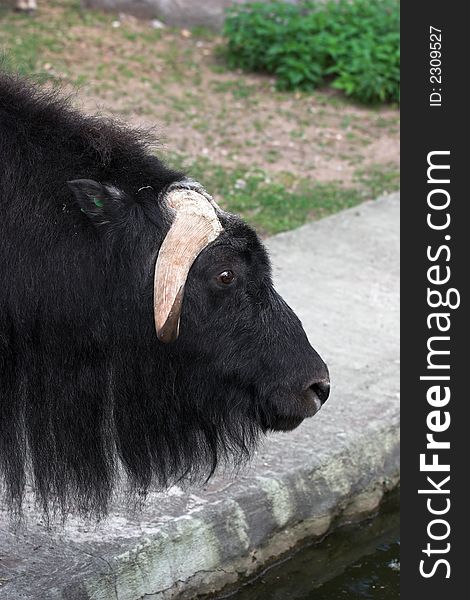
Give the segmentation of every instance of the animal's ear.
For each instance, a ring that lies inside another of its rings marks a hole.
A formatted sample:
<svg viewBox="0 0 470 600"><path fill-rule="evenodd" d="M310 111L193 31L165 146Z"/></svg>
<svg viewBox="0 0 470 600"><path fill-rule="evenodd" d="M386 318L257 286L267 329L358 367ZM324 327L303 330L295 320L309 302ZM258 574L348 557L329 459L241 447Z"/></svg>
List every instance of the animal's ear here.
<svg viewBox="0 0 470 600"><path fill-rule="evenodd" d="M103 225L121 219L125 202L125 193L114 186L101 184L93 180L85 179L78 179L66 182L74 195L76 201L82 212L86 214L95 225Z"/></svg>

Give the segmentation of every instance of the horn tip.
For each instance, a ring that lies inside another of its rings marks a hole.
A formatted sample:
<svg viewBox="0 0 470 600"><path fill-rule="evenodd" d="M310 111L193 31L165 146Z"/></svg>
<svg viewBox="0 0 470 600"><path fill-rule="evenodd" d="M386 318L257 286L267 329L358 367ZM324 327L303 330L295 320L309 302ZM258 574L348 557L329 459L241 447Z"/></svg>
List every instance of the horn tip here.
<svg viewBox="0 0 470 600"><path fill-rule="evenodd" d="M174 342L178 338L179 332L179 319L176 328L169 318L162 327L158 328L157 326L156 330L157 338L163 343L170 343Z"/></svg>

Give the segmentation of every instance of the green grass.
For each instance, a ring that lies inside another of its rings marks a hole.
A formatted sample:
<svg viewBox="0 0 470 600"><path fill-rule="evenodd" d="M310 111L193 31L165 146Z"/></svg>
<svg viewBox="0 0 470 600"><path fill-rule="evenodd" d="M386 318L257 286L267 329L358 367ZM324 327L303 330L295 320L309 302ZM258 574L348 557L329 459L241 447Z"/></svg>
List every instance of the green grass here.
<svg viewBox="0 0 470 600"><path fill-rule="evenodd" d="M63 47L60 40L52 31L42 25L36 29L28 27L27 35L24 34L23 26L25 17L17 16L16 17L2 23L2 33L0 38L1 42L2 66L8 70L17 72L22 75L27 75L36 74L43 69L40 68L40 57L43 49L48 49L55 53L59 53ZM4 39L7 43L4 46Z"/></svg>
<svg viewBox="0 0 470 600"><path fill-rule="evenodd" d="M237 99L248 98L252 96L256 86L252 86L248 85L241 80L234 81L219 81L211 82L211 87L215 93L224 93L231 92L234 98Z"/></svg>
<svg viewBox="0 0 470 600"><path fill-rule="evenodd" d="M358 169L355 174L355 179L359 184L362 187L367 190L371 198L375 198L386 193L398 190L400 186L400 176L398 168L392 164L387 165L371 165L364 169Z"/></svg>
<svg viewBox="0 0 470 600"><path fill-rule="evenodd" d="M366 199L372 199L387 190L394 190L398 188L397 174L395 170L378 167L370 167L366 173L361 171L357 173L358 185L346 187L339 182L315 183L308 179L297 179L290 173L280 174L274 178L260 169L251 170L241 167L231 169L214 164L205 158L191 160L181 155L173 154L162 157L173 167L181 169L200 182L214 195L216 200L225 210L239 214L264 235L270 235L295 228L309 221L327 216L343 209L355 206Z"/></svg>
<svg viewBox="0 0 470 600"><path fill-rule="evenodd" d="M205 26L200 25L198 26L194 26L191 30L192 36L200 40L212 41L216 38L218 34L213 30Z"/></svg>
<svg viewBox="0 0 470 600"><path fill-rule="evenodd" d="M61 2L54 0L50 0L51 6L60 6L62 10L55 16L47 20L14 13L10 7L6 8L0 7L0 68L27 76L31 76L40 81L54 78L44 68L45 54L56 57L62 72L67 71L61 59L71 38L68 30L75 25L85 25L91 28L110 23L114 17L95 11L82 11L79 0L68 0Z"/></svg>

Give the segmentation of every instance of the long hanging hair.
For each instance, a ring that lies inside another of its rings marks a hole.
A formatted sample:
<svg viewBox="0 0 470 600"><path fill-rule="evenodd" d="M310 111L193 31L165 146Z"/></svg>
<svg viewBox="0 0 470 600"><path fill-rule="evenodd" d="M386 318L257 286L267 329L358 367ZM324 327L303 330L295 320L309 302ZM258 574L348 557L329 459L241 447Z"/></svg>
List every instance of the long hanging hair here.
<svg viewBox="0 0 470 600"><path fill-rule="evenodd" d="M135 496L143 498L151 486L163 488L179 480L210 477L219 462L231 457L236 463L248 457L261 431L252 390L242 380L235 395L233 384L214 388L210 364L202 364L198 355L188 362L192 348L165 346L157 340L152 319L152 269L166 230L155 199L161 190L183 176L164 166L150 151L148 135L99 118L83 116L57 95L17 78L0 75L0 491L11 510L20 514L26 487L30 484L42 509L49 514L75 512L98 517L105 515L118 480ZM108 182L132 196L138 192L139 210L130 205L125 221L119 214L107 216L108 222L93 226L84 211L75 203L66 182L78 177ZM255 235L245 226L233 224L267 263ZM194 309L189 296L185 309L188 314ZM213 352L222 352L212 340Z"/></svg>

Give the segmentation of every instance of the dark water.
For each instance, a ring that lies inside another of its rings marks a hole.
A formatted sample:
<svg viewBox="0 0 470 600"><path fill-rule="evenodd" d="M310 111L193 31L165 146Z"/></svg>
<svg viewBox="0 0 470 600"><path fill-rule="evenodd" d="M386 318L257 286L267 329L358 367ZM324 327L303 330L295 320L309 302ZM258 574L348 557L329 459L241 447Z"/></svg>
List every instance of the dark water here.
<svg viewBox="0 0 470 600"><path fill-rule="evenodd" d="M397 600L399 596L399 516L397 498L391 498L380 515L371 520L360 525L344 527L327 537L322 543L303 548L263 572L254 580L245 583L238 590L222 593L214 598L230 598L238 600Z"/></svg>

